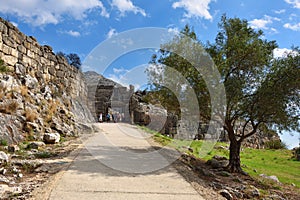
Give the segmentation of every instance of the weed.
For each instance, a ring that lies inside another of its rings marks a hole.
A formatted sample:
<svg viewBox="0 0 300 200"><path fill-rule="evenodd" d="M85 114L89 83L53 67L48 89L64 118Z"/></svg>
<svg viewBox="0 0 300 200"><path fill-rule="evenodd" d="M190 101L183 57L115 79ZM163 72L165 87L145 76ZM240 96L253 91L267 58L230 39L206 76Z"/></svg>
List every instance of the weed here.
<svg viewBox="0 0 300 200"><path fill-rule="evenodd" d="M16 101L11 101L4 104L1 104L0 107L0 112L3 113L7 114L11 114L15 113L19 106L18 107L18 102Z"/></svg>
<svg viewBox="0 0 300 200"><path fill-rule="evenodd" d="M1 139L0 140L0 145L3 146L7 146L8 144L7 140Z"/></svg>
<svg viewBox="0 0 300 200"><path fill-rule="evenodd" d="M35 111L30 109L26 109L25 111L25 115L26 121L31 122L35 121L38 117L38 113Z"/></svg>
<svg viewBox="0 0 300 200"><path fill-rule="evenodd" d="M0 73L5 73L9 71L7 67L2 59L0 59Z"/></svg>

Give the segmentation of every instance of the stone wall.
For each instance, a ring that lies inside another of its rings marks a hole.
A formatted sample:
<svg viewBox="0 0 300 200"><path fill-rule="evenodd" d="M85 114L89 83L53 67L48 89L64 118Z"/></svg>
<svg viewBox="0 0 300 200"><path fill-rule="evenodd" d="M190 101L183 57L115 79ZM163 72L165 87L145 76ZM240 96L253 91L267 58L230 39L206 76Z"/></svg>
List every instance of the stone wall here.
<svg viewBox="0 0 300 200"><path fill-rule="evenodd" d="M26 36L10 23L0 18L0 57L4 62L8 72L0 73L0 139L6 141L10 144L20 142L27 139L32 140L41 140L44 134L49 133L58 133L63 136L75 136L90 129L87 123L95 121L94 120L87 106L87 88L83 73L74 67L69 65L64 57L58 56L53 52L51 47L47 45L39 45L35 38L31 36Z"/></svg>
<svg viewBox="0 0 300 200"><path fill-rule="evenodd" d="M14 26L10 23L0 18L0 57L6 64L10 70L15 72L20 77L28 74L38 79L39 83L46 84L50 82L54 83L59 87L57 92L64 93L73 98L80 97L86 101L87 93L87 88L84 81L83 74L77 69L67 63L66 59L60 56L56 56L51 47L47 45L41 46L33 36L27 36L21 32Z"/></svg>

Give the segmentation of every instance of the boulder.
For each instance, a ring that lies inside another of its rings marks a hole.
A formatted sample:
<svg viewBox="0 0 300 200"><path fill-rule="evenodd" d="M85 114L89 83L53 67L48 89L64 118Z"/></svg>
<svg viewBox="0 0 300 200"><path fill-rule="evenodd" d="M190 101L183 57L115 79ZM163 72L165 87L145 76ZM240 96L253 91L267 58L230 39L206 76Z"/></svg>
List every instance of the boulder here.
<svg viewBox="0 0 300 200"><path fill-rule="evenodd" d="M280 183L279 179L275 176L274 175L268 176L264 174L260 174L259 176L263 178L271 180L275 182Z"/></svg>
<svg viewBox="0 0 300 200"><path fill-rule="evenodd" d="M29 143L27 146L28 149L37 149L42 146L45 146L45 143L43 142L37 141L36 141Z"/></svg>
<svg viewBox="0 0 300 200"><path fill-rule="evenodd" d="M221 190L220 189L219 193L228 200L232 200L233 198L233 197L229 191L225 189Z"/></svg>
<svg viewBox="0 0 300 200"><path fill-rule="evenodd" d="M9 146L8 147L8 151L13 153L19 151L20 149L18 145L11 145Z"/></svg>
<svg viewBox="0 0 300 200"><path fill-rule="evenodd" d="M8 155L4 152L2 151L0 151L0 164L5 163L7 163L9 159Z"/></svg>
<svg viewBox="0 0 300 200"><path fill-rule="evenodd" d="M60 140L60 134L58 133L45 133L43 137L44 142L47 144L54 144L59 142Z"/></svg>

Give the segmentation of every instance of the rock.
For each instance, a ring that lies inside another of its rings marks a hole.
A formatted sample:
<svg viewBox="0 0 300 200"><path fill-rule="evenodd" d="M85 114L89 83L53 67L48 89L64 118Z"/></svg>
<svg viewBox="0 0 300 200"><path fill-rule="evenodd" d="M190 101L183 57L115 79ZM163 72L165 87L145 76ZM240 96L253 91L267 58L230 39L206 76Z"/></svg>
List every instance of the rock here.
<svg viewBox="0 0 300 200"><path fill-rule="evenodd" d="M267 179L271 180L275 182L280 183L279 179L275 176L274 175L268 176L264 174L260 174L259 176L264 178Z"/></svg>
<svg viewBox="0 0 300 200"><path fill-rule="evenodd" d="M45 143L40 141L34 141L36 142L32 142L26 146L28 147L26 148L33 149L37 149L42 146L45 146Z"/></svg>
<svg viewBox="0 0 300 200"><path fill-rule="evenodd" d="M214 155L213 158L219 161L222 160L228 160L226 157L217 155Z"/></svg>
<svg viewBox="0 0 300 200"><path fill-rule="evenodd" d="M7 163L9 159L8 155L4 152L2 151L0 151L0 164L5 163Z"/></svg>
<svg viewBox="0 0 300 200"><path fill-rule="evenodd" d="M1 175L0 176L0 184L9 184L10 182L5 176Z"/></svg>
<svg viewBox="0 0 300 200"><path fill-rule="evenodd" d="M11 145L9 146L8 147L8 151L13 153L19 151L20 149L18 145Z"/></svg>
<svg viewBox="0 0 300 200"><path fill-rule="evenodd" d="M7 171L7 168L6 170L3 166L0 170L0 174L5 175Z"/></svg>
<svg viewBox="0 0 300 200"><path fill-rule="evenodd" d="M28 88L29 89L35 89L37 87L38 83L38 80L34 77L29 76L31 75L26 75L25 80L25 84Z"/></svg>
<svg viewBox="0 0 300 200"><path fill-rule="evenodd" d="M212 158L214 159L212 159L208 161L207 160L207 164L211 165L212 168L216 169L221 168L225 168L229 163L229 161L227 160L219 160Z"/></svg>
<svg viewBox="0 0 300 200"><path fill-rule="evenodd" d="M232 200L233 198L231 194L228 190L224 189L222 190L220 190L219 193L220 194L228 200Z"/></svg>
<svg viewBox="0 0 300 200"><path fill-rule="evenodd" d="M44 142L48 144L54 144L59 142L60 140L60 134L58 133L45 133L43 137Z"/></svg>
<svg viewBox="0 0 300 200"><path fill-rule="evenodd" d="M216 174L224 177L228 177L232 176L231 173L230 173L226 171L225 171L216 172L218 173Z"/></svg>
<svg viewBox="0 0 300 200"><path fill-rule="evenodd" d="M255 199L260 196L260 191L254 186L250 185L249 187L248 185L248 188L244 190L245 196L249 199Z"/></svg>

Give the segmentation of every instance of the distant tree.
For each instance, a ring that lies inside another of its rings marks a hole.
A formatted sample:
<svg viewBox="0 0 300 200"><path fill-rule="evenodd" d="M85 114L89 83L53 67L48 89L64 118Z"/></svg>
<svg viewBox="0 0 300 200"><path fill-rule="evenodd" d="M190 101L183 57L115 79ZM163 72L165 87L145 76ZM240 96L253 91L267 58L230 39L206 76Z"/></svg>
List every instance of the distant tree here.
<svg viewBox="0 0 300 200"><path fill-rule="evenodd" d="M67 60L67 55L61 51L60 51L55 54L58 56L65 57Z"/></svg>
<svg viewBox="0 0 300 200"><path fill-rule="evenodd" d="M70 65L76 67L78 69L82 68L81 67L81 61L80 57L76 54L74 53L66 54L60 51L55 54L58 56L60 56L65 58Z"/></svg>
<svg viewBox="0 0 300 200"><path fill-rule="evenodd" d="M205 49L213 59L221 75L221 81L225 88L226 92L226 109L225 118L222 125L224 129L227 133L230 141L230 150L228 170L232 172L243 172L241 167L240 158L240 150L242 142L248 137L252 136L260 130L269 130L270 134L274 130L278 131L285 130L299 130L300 122L300 52L298 48L294 48L293 52L282 58L273 58L273 50L278 47L275 41L268 41L263 38L263 32L254 30L249 26L247 21L236 18L228 19L224 14L219 25L220 30L217 35L214 43L207 43ZM206 120L210 120L211 113L210 96L205 83L198 72L194 69L193 65L178 55L172 52L179 49L185 54L189 54L189 56L199 57L199 50L195 50L192 46L188 47L184 46L184 42L185 38L181 35L169 43L162 46L169 51L164 50L160 51L160 56L153 56L152 62L158 66L161 64L171 67L182 73L192 86L198 98L200 111L200 118ZM153 70L148 73L150 80L158 80L164 75L157 70ZM182 33L196 40L196 35L189 27L185 27ZM164 99L167 93L157 87L158 92L162 91L160 98Z"/></svg>
<svg viewBox="0 0 300 200"><path fill-rule="evenodd" d="M67 55L68 60L69 64L77 68L78 69L80 69L81 65L81 61L79 56L78 55L74 53L71 53Z"/></svg>

